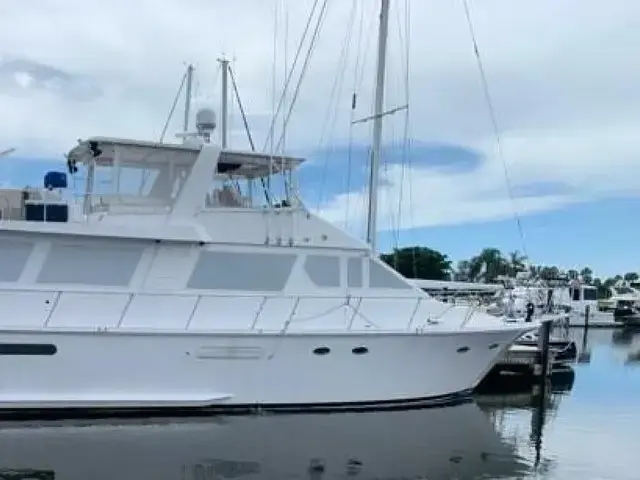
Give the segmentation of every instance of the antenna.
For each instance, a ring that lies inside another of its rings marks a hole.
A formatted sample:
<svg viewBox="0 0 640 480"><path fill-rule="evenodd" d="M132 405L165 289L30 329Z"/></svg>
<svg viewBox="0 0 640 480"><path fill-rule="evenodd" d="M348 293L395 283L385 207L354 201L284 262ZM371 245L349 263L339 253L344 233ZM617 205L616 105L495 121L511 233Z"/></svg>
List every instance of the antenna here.
<svg viewBox="0 0 640 480"><path fill-rule="evenodd" d="M228 123L228 82L229 62L230 61L223 57L218 59L220 63L222 71L221 84L221 145L223 149L227 147Z"/></svg>
<svg viewBox="0 0 640 480"><path fill-rule="evenodd" d="M183 132L186 134L189 130L189 126L190 110L192 98L192 92L193 74L194 68L192 64L189 64L187 68L186 77L185 105L184 112Z"/></svg>

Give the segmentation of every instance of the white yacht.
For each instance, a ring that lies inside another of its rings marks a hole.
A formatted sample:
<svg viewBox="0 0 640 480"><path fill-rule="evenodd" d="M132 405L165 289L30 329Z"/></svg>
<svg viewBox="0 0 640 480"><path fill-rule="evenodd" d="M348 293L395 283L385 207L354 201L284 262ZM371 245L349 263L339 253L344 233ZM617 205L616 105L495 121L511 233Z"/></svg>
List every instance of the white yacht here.
<svg viewBox="0 0 640 480"><path fill-rule="evenodd" d="M97 137L80 143L68 155L70 171L85 165L86 183L81 204L67 203L56 189L67 184L66 172L47 172L44 191L2 189L0 196L13 200L4 209L0 229L0 303L0 350L5 366L1 375L0 408L212 406L358 404L444 398L471 390L515 339L536 325L506 325L494 316L435 301L372 255L369 246L309 212L291 197L286 207L262 206L251 189L254 179L264 178L270 171L268 155L225 150L214 144L161 144ZM143 172L151 185L137 195L124 180L133 171ZM113 176L113 194L95 194L97 169ZM294 169L302 160L276 157L271 167ZM243 196L228 187L244 181L249 192ZM229 181L225 188L209 190L214 181Z"/></svg>
<svg viewBox="0 0 640 480"><path fill-rule="evenodd" d="M100 137L80 141L67 155L67 171L46 172L41 189L0 189L0 256L0 351L4 367L0 375L0 409L227 408L364 407L420 401L442 402L470 392L518 337L538 325L507 325L496 317L434 300L379 260L371 244L355 239L307 210L287 181L286 197L276 203L270 187L278 174L290 178L303 159L232 150L211 142L216 118L209 109L196 113L197 131L178 144ZM65 198L70 184L84 183L79 203ZM383 3L382 23L387 17L388 1ZM379 127L373 150L379 151Z"/></svg>

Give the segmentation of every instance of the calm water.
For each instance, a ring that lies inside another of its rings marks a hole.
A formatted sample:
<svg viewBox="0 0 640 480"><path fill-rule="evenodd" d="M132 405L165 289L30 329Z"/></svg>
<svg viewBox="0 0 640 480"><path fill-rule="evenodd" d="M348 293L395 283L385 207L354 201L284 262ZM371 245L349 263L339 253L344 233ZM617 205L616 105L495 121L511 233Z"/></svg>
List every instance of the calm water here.
<svg viewBox="0 0 640 480"><path fill-rule="evenodd" d="M583 351L573 379L569 378L544 402L531 393L483 397L476 402L445 408L379 413L347 413L327 415L267 415L248 417L221 417L213 419L81 422L37 424L0 423L0 477L9 480L117 480L319 479L398 479L549 478L567 480L640 479L640 337L640 332L592 329L586 337L581 330L571 332Z"/></svg>

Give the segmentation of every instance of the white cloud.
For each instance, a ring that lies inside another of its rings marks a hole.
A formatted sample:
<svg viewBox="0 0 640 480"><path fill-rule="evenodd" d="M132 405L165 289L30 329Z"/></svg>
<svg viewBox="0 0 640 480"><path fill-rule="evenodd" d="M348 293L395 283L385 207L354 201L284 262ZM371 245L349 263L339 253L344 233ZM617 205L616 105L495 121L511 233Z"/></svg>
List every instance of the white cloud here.
<svg viewBox="0 0 640 480"><path fill-rule="evenodd" d="M77 138L94 134L156 139L160 134L187 60L198 67L196 93L201 101L218 101L216 57L222 52L236 57L235 70L259 147L263 143L272 105L271 87L274 4L283 1L241 0L233 2L190 0L89 2L78 0L11 1L0 3L0 62L18 58L49 66L99 90L100 95L77 97L61 94L64 88L29 88L35 83L32 72L14 72L13 82L22 86L21 95L3 83L0 87L0 148L15 146L23 153L58 155L72 147ZM633 21L640 13L640 1L552 0L489 0L471 3L477 35L504 140L504 149L514 184L558 181L571 187L566 192L517 200L518 210L534 212L613 195L638 194L640 171L639 153L640 69L634 61L640 34ZM474 172L454 174L416 169L410 172L414 214L408 215L406 184L403 226L446 224L508 217L512 214L475 63L461 2L412 0L411 100L412 136L419 140L457 143L482 152L488 160ZM291 148L312 150L317 147L327 118L324 143L347 139L359 17L357 14L349 57L344 65L339 64L347 29L351 2L330 0L330 9L288 132L287 143ZM402 51L397 32L402 19L394 12L391 18L387 107L403 104ZM287 0L289 40L287 55L291 61L312 0ZM375 44L374 28L366 27L366 72L359 94L357 116L369 115ZM394 185L382 191L381 206L397 205L399 172L390 167L387 179ZM347 196L340 196L323 211L332 220L344 220ZM402 116L385 120L386 140L400 138ZM366 15L364 25L376 25L377 1L358 0ZM330 100L335 77L344 71L344 85L336 107ZM245 144L237 110L234 114L232 141ZM364 201L356 192L348 197L351 214ZM369 126L354 127L355 139L367 140ZM279 48L278 83L282 84L284 48ZM177 110L169 135L179 129L182 112ZM283 47L285 26L281 17L279 43ZM381 227L389 226L390 219L381 219ZM404 0L395 0L392 5L402 7ZM327 108L338 112L327 117Z"/></svg>

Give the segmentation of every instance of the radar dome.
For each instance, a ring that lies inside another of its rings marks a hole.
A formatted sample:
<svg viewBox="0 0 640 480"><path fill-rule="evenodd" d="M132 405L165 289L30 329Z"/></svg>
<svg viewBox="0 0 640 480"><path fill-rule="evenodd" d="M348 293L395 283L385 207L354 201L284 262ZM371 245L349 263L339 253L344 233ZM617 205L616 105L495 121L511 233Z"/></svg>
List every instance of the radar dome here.
<svg viewBox="0 0 640 480"><path fill-rule="evenodd" d="M215 114L213 110L209 108L202 108L197 111L196 116L196 127L200 130L214 130L216 127L216 118Z"/></svg>

